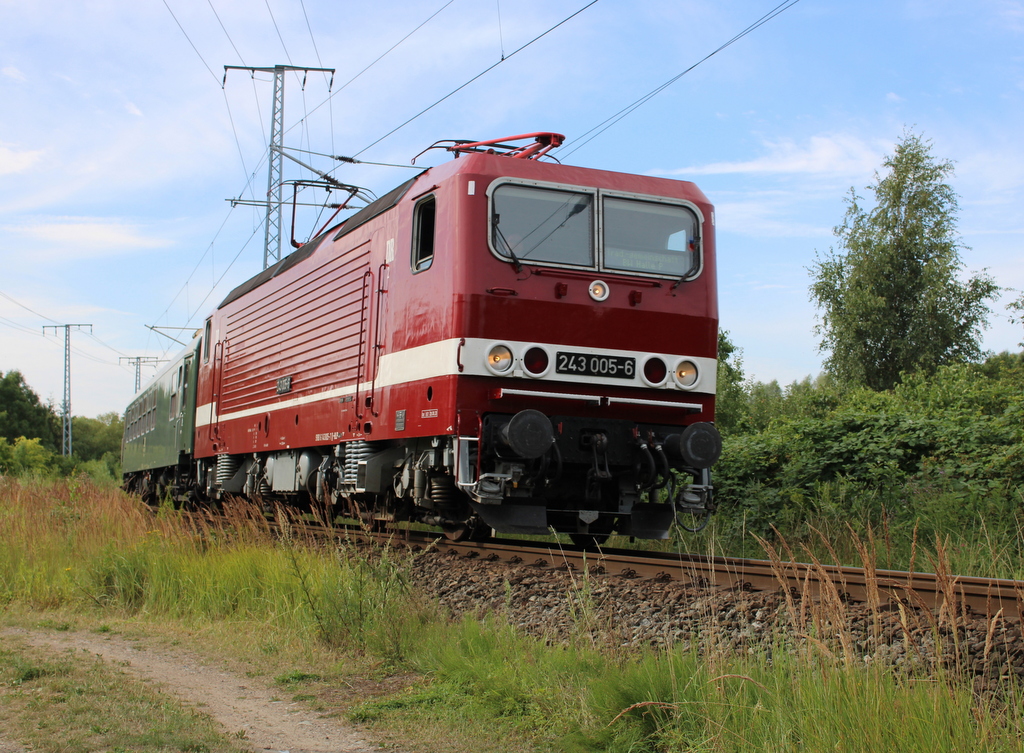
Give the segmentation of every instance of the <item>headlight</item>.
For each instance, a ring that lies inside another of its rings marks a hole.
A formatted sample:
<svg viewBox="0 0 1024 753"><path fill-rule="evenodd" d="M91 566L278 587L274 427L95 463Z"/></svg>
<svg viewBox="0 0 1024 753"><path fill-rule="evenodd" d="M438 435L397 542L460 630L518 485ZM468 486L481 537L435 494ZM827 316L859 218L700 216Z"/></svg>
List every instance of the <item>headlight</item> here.
<svg viewBox="0 0 1024 753"><path fill-rule="evenodd" d="M678 386L684 389L692 389L696 384L699 376L696 364L688 360L683 360L678 363L673 374L676 382Z"/></svg>
<svg viewBox="0 0 1024 753"><path fill-rule="evenodd" d="M599 302L607 299L610 293L609 286L604 281L596 280L589 284L588 291L592 299Z"/></svg>
<svg viewBox="0 0 1024 753"><path fill-rule="evenodd" d="M511 369L514 360L512 351L508 346L498 344L491 347L487 355L487 366L494 374L503 374L507 372Z"/></svg>

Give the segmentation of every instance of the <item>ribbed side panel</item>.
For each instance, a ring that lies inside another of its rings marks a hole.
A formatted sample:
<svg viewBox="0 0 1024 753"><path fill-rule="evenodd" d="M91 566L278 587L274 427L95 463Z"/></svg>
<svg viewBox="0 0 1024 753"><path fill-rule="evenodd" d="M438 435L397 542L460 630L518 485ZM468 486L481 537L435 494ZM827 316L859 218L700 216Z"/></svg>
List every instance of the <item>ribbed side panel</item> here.
<svg viewBox="0 0 1024 753"><path fill-rule="evenodd" d="M220 412L225 413L274 402L277 397L277 379L291 376L290 397L355 383L358 377L361 328L365 326L363 307L368 296L366 276L369 243L315 267L305 270L301 277L281 288L265 285L239 301L243 305L230 313L226 322L227 348L221 394Z"/></svg>

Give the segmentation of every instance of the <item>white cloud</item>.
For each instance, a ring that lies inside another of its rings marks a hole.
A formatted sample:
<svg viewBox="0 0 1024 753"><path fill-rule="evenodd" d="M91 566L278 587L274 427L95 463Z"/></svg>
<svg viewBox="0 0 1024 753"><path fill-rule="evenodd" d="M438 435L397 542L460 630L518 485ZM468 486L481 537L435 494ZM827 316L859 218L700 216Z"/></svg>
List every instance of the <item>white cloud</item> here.
<svg viewBox="0 0 1024 753"><path fill-rule="evenodd" d="M133 103L130 102L125 105L126 110L131 114L142 118L143 114L139 108Z"/></svg>
<svg viewBox="0 0 1024 753"><path fill-rule="evenodd" d="M0 71L4 75L18 81L26 81L27 79L25 75L20 70L13 66L4 66Z"/></svg>
<svg viewBox="0 0 1024 753"><path fill-rule="evenodd" d="M11 174L22 172L31 168L43 154L43 150L25 151L16 151L4 146L0 145L0 175Z"/></svg>
<svg viewBox="0 0 1024 753"><path fill-rule="evenodd" d="M1016 201L1015 192L1024 187L1024 151L1012 143L996 142L972 152L958 160L956 167L956 174L962 181L970 186L969 192L963 191L977 201L1009 200Z"/></svg>
<svg viewBox="0 0 1024 753"><path fill-rule="evenodd" d="M886 100L890 102L897 103L903 102L904 98L897 94L893 92L889 92L886 96Z"/></svg>
<svg viewBox="0 0 1024 753"><path fill-rule="evenodd" d="M117 221L108 221L89 218L57 217L37 220L31 223L4 227L0 229L20 235L35 247L38 253L49 260L56 258L85 258L115 254L131 250L161 248L170 245L170 240L146 236L134 225Z"/></svg>
<svg viewBox="0 0 1024 753"><path fill-rule="evenodd" d="M1024 30L1024 3L1019 2L1019 0L1004 0L998 5L997 12L997 17L1003 25L1007 28L1017 32Z"/></svg>
<svg viewBox="0 0 1024 753"><path fill-rule="evenodd" d="M832 229L792 219L792 204L799 201L801 197L795 195L774 200L767 200L761 195L745 201L729 201L719 202L715 205L717 225L730 231L755 237L785 237L819 238L823 236L831 236Z"/></svg>
<svg viewBox="0 0 1024 753"><path fill-rule="evenodd" d="M802 146L789 139L763 142L768 154L748 161L716 163L655 172L662 175L695 175L749 173L770 174L811 174L857 176L870 175L881 162L886 151L891 145L882 146L868 143L856 137L843 134L813 136Z"/></svg>

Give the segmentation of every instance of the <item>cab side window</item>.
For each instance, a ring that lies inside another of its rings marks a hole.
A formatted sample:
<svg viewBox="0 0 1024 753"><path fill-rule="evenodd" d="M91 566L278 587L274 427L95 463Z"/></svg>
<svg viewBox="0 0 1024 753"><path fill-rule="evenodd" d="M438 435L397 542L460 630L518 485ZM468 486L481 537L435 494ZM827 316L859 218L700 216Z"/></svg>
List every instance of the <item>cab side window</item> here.
<svg viewBox="0 0 1024 753"><path fill-rule="evenodd" d="M428 269L432 263L434 255L436 208L436 201L434 196L429 196L417 203L414 210L412 254L411 265L414 273Z"/></svg>

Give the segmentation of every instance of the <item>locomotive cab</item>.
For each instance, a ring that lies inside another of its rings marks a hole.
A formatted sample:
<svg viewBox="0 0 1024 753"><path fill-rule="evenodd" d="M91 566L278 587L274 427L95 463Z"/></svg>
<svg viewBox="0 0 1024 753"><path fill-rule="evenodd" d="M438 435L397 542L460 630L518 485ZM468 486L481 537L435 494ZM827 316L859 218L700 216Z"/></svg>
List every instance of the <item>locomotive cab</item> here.
<svg viewBox="0 0 1024 753"><path fill-rule="evenodd" d="M455 252L466 256L455 289L464 291L458 324L461 338L457 488L465 493L475 518L496 531L538 534L555 530L598 541L612 531L639 537L664 538L677 516L685 527L699 527L714 508L710 471L721 450L721 439L713 424L717 336L717 303L715 295L713 209L693 184L538 164L516 164L502 156L473 155L475 173L466 167L465 183L485 187L472 209L484 216L484 226Z"/></svg>

